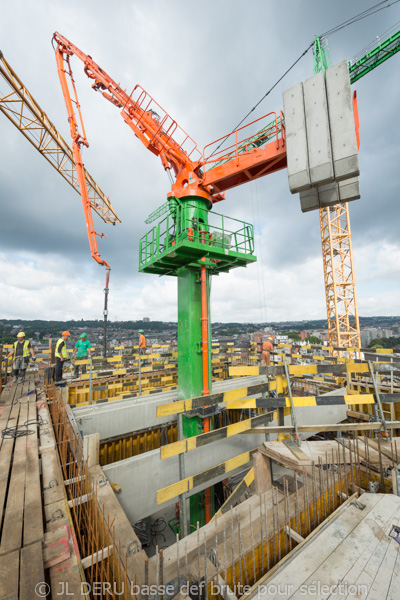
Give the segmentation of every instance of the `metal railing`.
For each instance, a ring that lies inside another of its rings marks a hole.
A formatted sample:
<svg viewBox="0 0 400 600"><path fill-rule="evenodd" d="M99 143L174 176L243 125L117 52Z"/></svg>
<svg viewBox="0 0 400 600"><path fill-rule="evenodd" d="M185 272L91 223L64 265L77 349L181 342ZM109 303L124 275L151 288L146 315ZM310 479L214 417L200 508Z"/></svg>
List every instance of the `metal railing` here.
<svg viewBox="0 0 400 600"><path fill-rule="evenodd" d="M233 253L248 255L254 255L254 232L253 225L212 211L207 212L208 224L201 222L200 218L193 217L202 210L188 201L175 206L174 214L170 213L156 225L140 240L139 260L139 268L143 268L152 262L158 257L173 251L175 247L183 243L189 243L199 247L203 244L210 249L220 249L222 254Z"/></svg>
<svg viewBox="0 0 400 600"><path fill-rule="evenodd" d="M249 152L261 146L274 139L278 140L280 137L284 137L284 116L281 110L279 116L274 112L269 113L229 134L218 139L204 147L202 157L202 161L206 171L220 165ZM273 120L261 129L255 133L248 135L249 129L256 124L260 127L260 122L272 116L273 114ZM212 147L219 143L223 144L231 135L235 135L235 142L220 149L216 148L213 152ZM246 129L247 136L239 140L240 132Z"/></svg>

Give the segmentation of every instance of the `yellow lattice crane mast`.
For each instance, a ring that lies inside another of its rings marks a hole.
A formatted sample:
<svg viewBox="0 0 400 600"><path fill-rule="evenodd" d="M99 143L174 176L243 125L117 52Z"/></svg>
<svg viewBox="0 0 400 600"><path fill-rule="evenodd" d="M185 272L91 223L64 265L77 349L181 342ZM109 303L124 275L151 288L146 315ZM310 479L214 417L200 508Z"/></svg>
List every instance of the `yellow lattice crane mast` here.
<svg viewBox="0 0 400 600"><path fill-rule="evenodd" d="M347 203L341 203L319 209L323 262L329 338L331 346L348 347L361 346L361 342L353 261L349 208ZM400 51L400 31L394 27L384 39L378 38L378 43L374 42L357 57L349 63L350 83L354 83ZM327 70L331 65L330 55L326 39L318 35L314 44L314 73ZM358 119L357 104L354 103L356 127L358 130Z"/></svg>

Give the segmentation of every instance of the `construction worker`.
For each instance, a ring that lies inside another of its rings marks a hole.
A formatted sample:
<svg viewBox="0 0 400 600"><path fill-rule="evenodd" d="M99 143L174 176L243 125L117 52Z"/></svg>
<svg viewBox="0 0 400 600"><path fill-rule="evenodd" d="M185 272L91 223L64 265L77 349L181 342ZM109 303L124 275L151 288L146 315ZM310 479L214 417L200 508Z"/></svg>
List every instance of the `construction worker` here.
<svg viewBox="0 0 400 600"><path fill-rule="evenodd" d="M26 371L29 361L30 355L34 361L36 361L36 357L30 341L25 339L25 332L20 332L17 336L17 340L14 344L12 349L6 359L6 360L13 356L13 364L14 382L22 383L24 380Z"/></svg>
<svg viewBox="0 0 400 600"><path fill-rule="evenodd" d="M56 363L56 370L55 379L56 383L62 381L64 362L68 359L68 355L66 343L70 336L70 332L64 331L61 336L56 343L55 351Z"/></svg>
<svg viewBox="0 0 400 600"><path fill-rule="evenodd" d="M91 344L87 337L87 333L82 333L76 343L74 349L73 358L83 359L91 357ZM74 377L79 377L79 366L81 366L82 374L86 372L86 365L74 365Z"/></svg>
<svg viewBox="0 0 400 600"><path fill-rule="evenodd" d="M264 360L266 366L270 366L270 352L273 351L272 337L268 337L268 339L262 344L262 348L261 359Z"/></svg>
<svg viewBox="0 0 400 600"><path fill-rule="evenodd" d="M139 335L139 351L141 354L145 354L146 352L146 339L144 335L144 331L142 329L138 331Z"/></svg>

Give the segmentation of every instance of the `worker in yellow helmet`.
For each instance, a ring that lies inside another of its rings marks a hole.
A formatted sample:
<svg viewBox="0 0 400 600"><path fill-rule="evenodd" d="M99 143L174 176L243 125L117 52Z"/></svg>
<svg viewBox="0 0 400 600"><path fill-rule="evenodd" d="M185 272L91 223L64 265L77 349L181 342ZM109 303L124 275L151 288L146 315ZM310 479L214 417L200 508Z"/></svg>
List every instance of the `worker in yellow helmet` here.
<svg viewBox="0 0 400 600"><path fill-rule="evenodd" d="M68 358L68 353L66 343L70 336L70 331L64 331L61 336L56 343L55 351L56 363L56 368L55 379L56 383L62 381L64 363Z"/></svg>
<svg viewBox="0 0 400 600"><path fill-rule="evenodd" d="M13 382L23 383L27 367L31 356L34 361L36 361L36 357L30 341L25 339L25 332L20 332L17 336L17 341L13 345L13 347L6 359L13 357L13 369L14 377Z"/></svg>
<svg viewBox="0 0 400 600"><path fill-rule="evenodd" d="M273 350L273 348L272 337L268 337L268 339L262 344L262 348L261 359L264 360L266 366L270 366L270 354Z"/></svg>

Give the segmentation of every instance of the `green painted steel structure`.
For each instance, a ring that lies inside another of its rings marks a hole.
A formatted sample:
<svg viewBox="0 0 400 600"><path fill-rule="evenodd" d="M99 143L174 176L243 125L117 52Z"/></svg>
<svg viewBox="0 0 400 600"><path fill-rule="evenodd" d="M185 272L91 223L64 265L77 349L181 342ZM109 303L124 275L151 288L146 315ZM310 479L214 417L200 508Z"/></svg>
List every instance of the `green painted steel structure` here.
<svg viewBox="0 0 400 600"><path fill-rule="evenodd" d="M176 276L178 284L178 393L179 399L202 396L203 390L202 311L200 273L201 265L206 265L207 315L210 315L210 276L257 261L254 252L254 230L251 224L222 215L211 210L212 206L211 202L200 196L189 196L181 199L173 197L148 217L147 223L160 219L140 241L139 258L139 270L143 272L164 275ZM211 431L214 408L210 412L206 408L194 413L187 413L183 416L182 427L183 437L190 437L204 433L205 424ZM204 492L190 496L190 525L195 528L198 521L201 526L206 523ZM209 391L212 391L211 366L211 324L208 318L208 347L207 354ZM211 514L214 514L214 492L212 487L210 493ZM175 522L174 531L180 528Z"/></svg>
<svg viewBox="0 0 400 600"><path fill-rule="evenodd" d="M400 29L375 46L353 62L349 61L349 66L350 80L352 84L357 81L390 58L400 51ZM314 74L328 69L331 65L331 60L327 40L317 35L314 44Z"/></svg>
<svg viewBox="0 0 400 600"><path fill-rule="evenodd" d="M400 51L400 30L399 30L378 45L352 64L349 64L349 67L351 83L354 83L371 71Z"/></svg>
<svg viewBox="0 0 400 600"><path fill-rule="evenodd" d="M178 282L178 392L179 399L184 399L201 396L203 387L201 340L201 292L199 282L199 270L187 267L183 267L177 270Z"/></svg>

